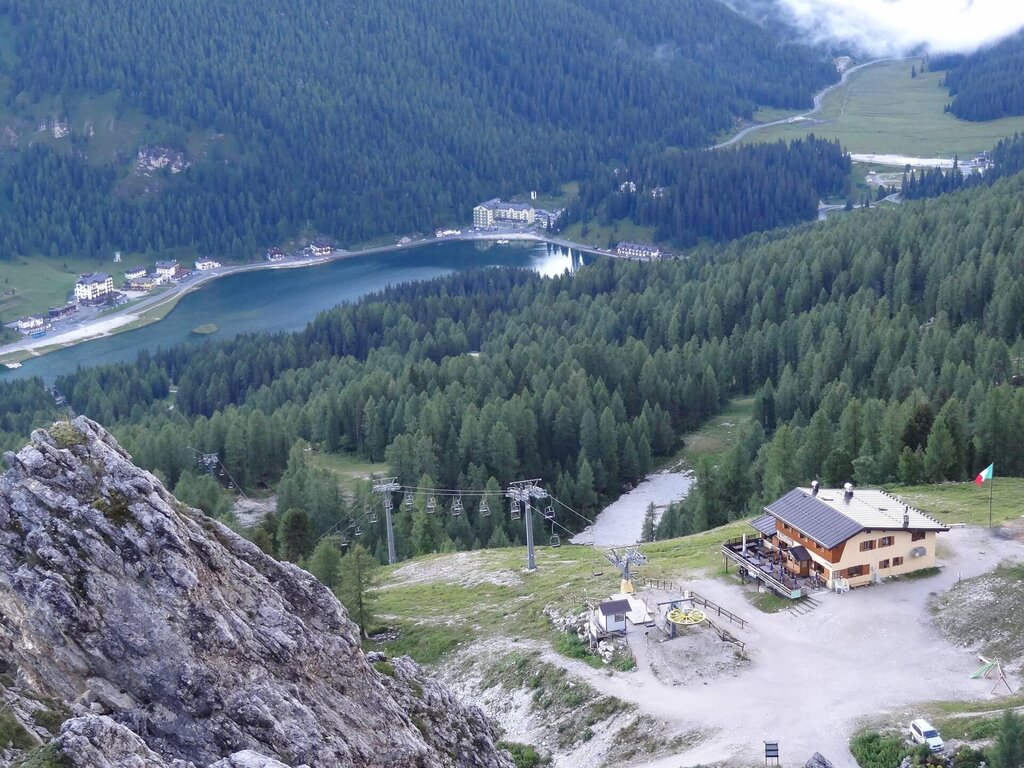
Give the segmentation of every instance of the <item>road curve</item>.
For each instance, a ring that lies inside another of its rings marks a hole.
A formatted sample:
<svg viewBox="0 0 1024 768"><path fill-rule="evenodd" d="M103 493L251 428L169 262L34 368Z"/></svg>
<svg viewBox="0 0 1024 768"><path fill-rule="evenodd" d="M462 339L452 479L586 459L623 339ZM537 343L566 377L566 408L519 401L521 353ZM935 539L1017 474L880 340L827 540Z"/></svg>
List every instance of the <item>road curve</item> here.
<svg viewBox="0 0 1024 768"><path fill-rule="evenodd" d="M907 60L907 57L888 57L876 59L854 66L844 71L839 82L830 85L815 94L813 98L814 105L812 109L804 113L771 122L749 126L743 129L726 141L709 147L714 150L727 147L741 140L752 133L768 128L810 118L820 110L824 99L830 92L846 84L850 75L862 69L881 63L892 61Z"/></svg>

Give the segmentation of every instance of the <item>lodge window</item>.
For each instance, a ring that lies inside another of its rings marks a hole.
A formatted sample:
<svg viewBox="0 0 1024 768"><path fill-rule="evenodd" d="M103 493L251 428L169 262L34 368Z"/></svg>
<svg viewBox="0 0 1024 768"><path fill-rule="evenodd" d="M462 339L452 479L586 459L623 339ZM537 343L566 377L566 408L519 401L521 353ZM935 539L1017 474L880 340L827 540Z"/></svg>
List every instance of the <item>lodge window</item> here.
<svg viewBox="0 0 1024 768"><path fill-rule="evenodd" d="M892 565L895 566L899 566L903 564L904 558L902 557L896 557L892 559Z"/></svg>
<svg viewBox="0 0 1024 768"><path fill-rule="evenodd" d="M894 542L894 536L886 536L878 539L878 544L879 548L885 547L892 546Z"/></svg>
<svg viewBox="0 0 1024 768"><path fill-rule="evenodd" d="M874 540L870 540L861 542L860 547L860 551L864 552L865 551L869 551L874 549L875 545Z"/></svg>
<svg viewBox="0 0 1024 768"><path fill-rule="evenodd" d="M849 567L846 571L845 576L849 578L852 577L857 577L863 575L867 566L861 565Z"/></svg>
<svg viewBox="0 0 1024 768"><path fill-rule="evenodd" d="M911 541L917 541L925 539L927 533L923 531L911 531Z"/></svg>
<svg viewBox="0 0 1024 768"><path fill-rule="evenodd" d="M890 566L890 559L880 560L878 567L880 569L888 569Z"/></svg>

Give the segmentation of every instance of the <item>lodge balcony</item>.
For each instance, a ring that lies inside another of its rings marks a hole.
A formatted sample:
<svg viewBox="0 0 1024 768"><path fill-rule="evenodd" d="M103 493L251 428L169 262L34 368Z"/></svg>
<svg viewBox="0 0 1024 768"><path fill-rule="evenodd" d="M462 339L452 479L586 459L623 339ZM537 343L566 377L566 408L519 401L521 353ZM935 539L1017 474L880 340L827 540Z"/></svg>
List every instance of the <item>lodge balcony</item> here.
<svg viewBox="0 0 1024 768"><path fill-rule="evenodd" d="M780 596L793 600L799 599L807 594L807 587L811 580L793 575L786 569L785 562L779 555L778 550L764 546L759 539L752 537L731 539L721 545L727 571L730 560L740 568L741 579L749 578L762 583Z"/></svg>

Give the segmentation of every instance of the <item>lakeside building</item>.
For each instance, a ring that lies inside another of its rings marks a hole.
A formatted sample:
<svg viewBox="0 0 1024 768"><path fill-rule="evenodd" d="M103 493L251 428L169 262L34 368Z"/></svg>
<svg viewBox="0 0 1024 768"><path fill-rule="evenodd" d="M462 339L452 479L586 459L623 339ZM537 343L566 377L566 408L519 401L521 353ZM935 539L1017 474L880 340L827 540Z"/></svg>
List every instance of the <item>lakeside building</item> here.
<svg viewBox="0 0 1024 768"><path fill-rule="evenodd" d="M663 255L661 251L657 246L627 242L623 241L618 244L616 248L616 255L621 257L648 260L660 259Z"/></svg>
<svg viewBox="0 0 1024 768"><path fill-rule="evenodd" d="M219 262L211 259L204 259L195 261L195 269L198 271L205 271L221 267L223 265Z"/></svg>
<svg viewBox="0 0 1024 768"><path fill-rule="evenodd" d="M145 267L134 267L126 269L124 273L124 277L126 281L134 280L143 277L146 273Z"/></svg>
<svg viewBox="0 0 1024 768"><path fill-rule="evenodd" d="M78 311L77 304L70 302L63 305L49 308L48 315L50 319L62 319L74 314Z"/></svg>
<svg viewBox="0 0 1024 768"><path fill-rule="evenodd" d="M169 261L157 261L155 265L155 271L157 276L168 280L172 279L179 268L179 263L176 259Z"/></svg>
<svg viewBox="0 0 1024 768"><path fill-rule="evenodd" d="M112 293L114 289L113 280L111 276L105 273L101 273L97 272L80 276L75 284L75 297L80 301L94 301L107 294Z"/></svg>
<svg viewBox="0 0 1024 768"><path fill-rule="evenodd" d="M20 318L17 322L17 327L19 331L26 334L41 330L47 327L47 319L41 316L32 315Z"/></svg>
<svg viewBox="0 0 1024 768"><path fill-rule="evenodd" d="M311 241L308 248L310 253L313 257L320 258L330 256L333 250L333 248L330 242L324 238L320 238L318 237Z"/></svg>
<svg viewBox="0 0 1024 768"><path fill-rule="evenodd" d="M751 522L761 537L727 542L722 549L724 555L745 569L744 575L763 583L788 597L800 597L810 585L845 590L935 566L937 534L949 528L890 494L876 489L855 489L849 484L842 489L796 488L765 507L763 515Z"/></svg>
<svg viewBox="0 0 1024 768"><path fill-rule="evenodd" d="M272 247L267 250L265 257L267 261L276 262L284 260L287 255L280 247Z"/></svg>
<svg viewBox="0 0 1024 768"><path fill-rule="evenodd" d="M145 291L147 292L164 283L166 279L153 275L145 275L128 281L127 286L129 290L138 291Z"/></svg>
<svg viewBox="0 0 1024 768"><path fill-rule="evenodd" d="M524 204L508 202L502 202L498 197L477 205L473 210L473 223L474 227L485 229L494 226L496 222L509 223L532 224L535 219L535 209L531 206Z"/></svg>

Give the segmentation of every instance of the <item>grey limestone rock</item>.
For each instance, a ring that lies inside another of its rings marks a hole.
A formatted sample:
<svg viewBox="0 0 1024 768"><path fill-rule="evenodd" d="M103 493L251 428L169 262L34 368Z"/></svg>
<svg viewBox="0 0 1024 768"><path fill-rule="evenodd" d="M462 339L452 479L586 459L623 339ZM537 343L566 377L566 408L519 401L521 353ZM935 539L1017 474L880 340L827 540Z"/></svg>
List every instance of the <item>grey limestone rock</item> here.
<svg viewBox="0 0 1024 768"><path fill-rule="evenodd" d="M100 425L81 417L34 432L27 448L4 456L9 468L0 478L0 663L17 674L19 683L83 716L68 722L57 740L79 751L104 744L127 755L121 762L75 763L84 766L280 766L466 767L505 768L513 765L508 754L496 748L496 732L478 708L461 705L444 686L426 677L410 659L393 659L385 674L366 662L357 631L334 596L303 569L276 561L227 528L180 503L152 475L134 466L127 454Z"/></svg>
<svg viewBox="0 0 1024 768"><path fill-rule="evenodd" d="M833 764L821 754L816 751L813 756L805 763L805 768L834 768Z"/></svg>

